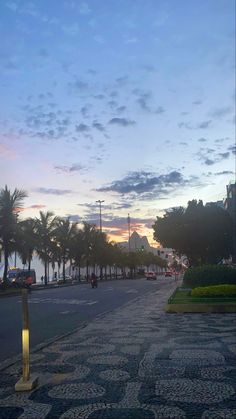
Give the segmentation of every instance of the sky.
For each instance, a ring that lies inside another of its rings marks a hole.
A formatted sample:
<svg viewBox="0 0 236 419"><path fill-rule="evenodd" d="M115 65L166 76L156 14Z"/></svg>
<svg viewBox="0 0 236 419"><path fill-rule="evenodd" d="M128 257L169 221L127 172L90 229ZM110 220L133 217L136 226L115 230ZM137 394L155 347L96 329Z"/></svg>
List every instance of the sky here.
<svg viewBox="0 0 236 419"><path fill-rule="evenodd" d="M102 200L102 227L112 240L121 241L127 239L127 215L131 217L131 231L135 230L153 240L152 224L170 208L186 204L190 199L202 199L204 203L226 197L226 185L235 178L235 0L89 0L0 0L0 180L0 187L8 186L12 191L15 187L28 191L21 217L37 217L40 211L53 211L57 216L68 217L73 221L99 223L99 208L96 200Z"/></svg>

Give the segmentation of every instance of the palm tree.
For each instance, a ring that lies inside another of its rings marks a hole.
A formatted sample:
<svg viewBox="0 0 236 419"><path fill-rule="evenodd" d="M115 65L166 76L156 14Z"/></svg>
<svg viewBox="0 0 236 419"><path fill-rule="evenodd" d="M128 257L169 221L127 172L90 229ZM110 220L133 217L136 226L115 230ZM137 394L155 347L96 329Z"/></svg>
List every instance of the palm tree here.
<svg viewBox="0 0 236 419"><path fill-rule="evenodd" d="M53 244L53 241L55 234L56 225L58 218L54 216L54 213L49 211L45 212L40 211L39 218L35 218L35 229L37 241L36 250L40 258L44 264L45 274L45 285L47 285L48 279L48 268L50 260L50 255Z"/></svg>
<svg viewBox="0 0 236 419"><path fill-rule="evenodd" d="M70 258L72 242L74 236L75 236L77 229L77 223L70 223L70 222L69 218L65 219L58 219L56 228L54 232L56 242L61 251L62 258L63 276L63 280L65 283L65 267L66 263Z"/></svg>
<svg viewBox="0 0 236 419"><path fill-rule="evenodd" d="M4 253L4 269L3 280L5 283L7 279L8 265L8 260L11 253L16 249L17 227L17 211L19 211L22 206L23 199L27 197L27 193L23 190L15 188L12 194L6 185L5 188L0 190L0 242L2 246Z"/></svg>
<svg viewBox="0 0 236 419"><path fill-rule="evenodd" d="M70 255L74 262L76 268L78 268L78 279L80 282L80 271L82 263L83 256L85 252L85 248L84 243L85 243L83 239L83 234L82 230L78 229L77 229L76 233L73 238L71 242L70 251Z"/></svg>
<svg viewBox="0 0 236 419"><path fill-rule="evenodd" d="M88 280L89 266L92 262L94 265L94 259L95 253L94 255L95 245L95 239L97 231L95 225L92 225L88 223L84 222L83 224L82 235L82 239L84 243L84 258L86 266L86 279Z"/></svg>
<svg viewBox="0 0 236 419"><path fill-rule="evenodd" d="M20 222L19 223L19 237L17 245L17 250L22 260L24 266L27 262L28 264L28 270L32 269L31 268L31 263L33 256L34 249L36 248L36 242L35 225L35 221L33 218L29 218Z"/></svg>

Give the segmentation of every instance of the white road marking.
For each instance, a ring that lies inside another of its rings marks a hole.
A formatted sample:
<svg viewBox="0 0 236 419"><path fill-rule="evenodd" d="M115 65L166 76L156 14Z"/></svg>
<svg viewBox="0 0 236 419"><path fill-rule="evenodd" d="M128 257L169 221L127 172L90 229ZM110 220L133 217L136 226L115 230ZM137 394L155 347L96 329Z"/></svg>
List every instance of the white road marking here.
<svg viewBox="0 0 236 419"><path fill-rule="evenodd" d="M60 304L79 305L92 305L97 303L97 301L85 300L72 299L46 298L31 298L27 301L31 304ZM19 300L18 303L21 303L21 300Z"/></svg>
<svg viewBox="0 0 236 419"><path fill-rule="evenodd" d="M138 291L134 289L129 289L131 290L124 291L129 294L133 294L136 293L134 294L138 293Z"/></svg>

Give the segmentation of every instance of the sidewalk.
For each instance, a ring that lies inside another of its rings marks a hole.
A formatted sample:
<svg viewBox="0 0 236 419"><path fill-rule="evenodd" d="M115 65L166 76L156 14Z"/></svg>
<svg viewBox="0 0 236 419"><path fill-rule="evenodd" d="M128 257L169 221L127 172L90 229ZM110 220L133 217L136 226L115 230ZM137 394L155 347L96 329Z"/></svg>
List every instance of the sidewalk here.
<svg viewBox="0 0 236 419"><path fill-rule="evenodd" d="M194 418L211 419L236 418L236 314L166 314L163 307L177 283L169 283L160 291L149 294L135 300L89 324L75 333L47 347L31 356L31 372L37 372L40 378L40 386L31 393L14 393L14 385L21 375L21 365L16 364L2 372L0 380L0 418L9 419L19 418L23 419L64 418L85 419L127 419Z"/></svg>

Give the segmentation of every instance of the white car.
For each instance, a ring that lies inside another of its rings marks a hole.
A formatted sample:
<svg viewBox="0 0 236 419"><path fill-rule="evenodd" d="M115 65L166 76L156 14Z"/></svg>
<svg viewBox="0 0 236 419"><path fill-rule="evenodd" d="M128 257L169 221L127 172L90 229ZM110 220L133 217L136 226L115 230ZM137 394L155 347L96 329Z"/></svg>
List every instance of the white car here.
<svg viewBox="0 0 236 419"><path fill-rule="evenodd" d="M156 273L152 271L150 271L146 273L146 279L149 280L149 279L152 280L156 280L157 278Z"/></svg>

